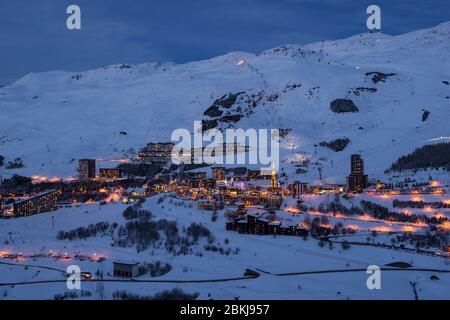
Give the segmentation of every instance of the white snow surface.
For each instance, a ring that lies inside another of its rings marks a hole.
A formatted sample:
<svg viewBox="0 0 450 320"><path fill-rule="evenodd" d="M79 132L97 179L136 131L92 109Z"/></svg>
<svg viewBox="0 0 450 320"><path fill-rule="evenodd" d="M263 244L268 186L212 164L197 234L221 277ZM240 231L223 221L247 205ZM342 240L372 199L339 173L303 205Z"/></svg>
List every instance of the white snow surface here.
<svg viewBox="0 0 450 320"><path fill-rule="evenodd" d="M204 280L241 277L246 268L259 269L273 273L285 273L330 270L363 269L358 272L279 276L262 273L260 278L216 283L170 283L104 282L104 299L111 299L114 291L121 290L146 296L168 289L180 288L186 292L199 292L199 299L296 299L414 299L413 291L409 281L417 281L420 299L446 299L450 296L449 273L409 271L381 271L381 290L369 290L365 284L369 276L364 270L371 265L383 267L388 263L401 261L412 264L414 268L449 270L448 259L373 247L353 246L345 251L338 244L332 249L319 247L317 240L310 238L306 241L299 237L289 236L272 236L244 235L224 230L226 218L221 210L215 223L210 220L211 212L197 211L195 202L175 200L171 204L170 197L158 203L159 195L147 199L142 208L153 211L155 220L164 219L177 222L179 231L195 222L206 226L215 236L214 244L227 249L240 248L240 253L227 255L204 250L205 240L194 246L194 252L201 251L202 257L194 254L173 256L164 249L153 249L137 252L135 247L123 248L111 246L111 236L99 236L85 240L64 241L55 239L58 230L69 230L103 221L123 225L127 221L121 216L126 205L114 204L100 207L96 205L84 205L61 209L54 213L47 213L14 220L3 220L0 226L0 241L8 240L10 231L13 242L0 248L11 253L21 253L26 256L42 253L67 254L72 257L76 254L91 256L95 254L107 258L102 263L81 261L72 258L68 260L57 260L53 258L22 259L18 261L10 259L0 259L0 283L54 280L65 280L64 273L35 267L3 265L7 263L53 267L62 270L73 264L80 266L82 270L94 273L101 269L105 275L104 279L112 279L112 261L117 260L144 262L162 261L170 263L173 269L163 277L151 278L147 275L136 279L179 280ZM52 299L54 295L68 292L65 282L0 287L0 296L4 299ZM97 292L97 282L82 281L82 289L92 292L88 299L102 298ZM439 276L439 280L429 279L433 275ZM54 230L52 226L52 216L54 216Z"/></svg>

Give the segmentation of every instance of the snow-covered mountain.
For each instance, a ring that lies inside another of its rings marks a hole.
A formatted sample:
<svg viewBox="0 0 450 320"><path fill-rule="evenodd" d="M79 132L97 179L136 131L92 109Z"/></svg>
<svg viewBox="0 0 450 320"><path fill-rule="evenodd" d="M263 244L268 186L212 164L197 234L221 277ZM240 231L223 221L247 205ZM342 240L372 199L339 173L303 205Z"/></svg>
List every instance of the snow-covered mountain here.
<svg viewBox="0 0 450 320"><path fill-rule="evenodd" d="M27 75L12 85L0 88L0 154L8 161L21 157L26 167L19 169L0 168L0 176L15 173L27 175L72 176L76 174L76 159L85 157L102 158L117 158L152 141L169 141L173 129L184 128L192 131L194 120L203 120L211 126L249 128L282 128L289 132L282 140L283 166L288 173L295 170L291 162L308 156L323 167L323 176L335 178L339 183L348 172L350 153L362 152L369 175L378 176L400 156L436 137L449 136L450 102L450 21L432 28L391 37L380 33L365 33L341 40L321 42L304 46L286 45L257 54L234 52L208 60L177 65L173 63L132 65L117 65L81 72L56 71ZM333 151L324 144L337 139L348 141L348 145L341 151ZM318 178L317 171L312 170L302 179L311 181ZM430 113L424 118L425 110Z"/></svg>

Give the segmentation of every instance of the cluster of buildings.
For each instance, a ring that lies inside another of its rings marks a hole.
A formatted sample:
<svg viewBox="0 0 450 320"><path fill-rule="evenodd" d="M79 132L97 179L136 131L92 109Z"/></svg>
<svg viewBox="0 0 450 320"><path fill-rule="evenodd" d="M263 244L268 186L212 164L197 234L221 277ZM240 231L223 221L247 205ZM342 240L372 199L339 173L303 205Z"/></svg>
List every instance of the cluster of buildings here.
<svg viewBox="0 0 450 320"><path fill-rule="evenodd" d="M57 210L58 206L58 202L59 190L51 190L27 198L18 200L14 202L12 206L12 210L8 210L4 216L5 217L9 216L14 217L27 216L35 214ZM0 213L3 213L5 206L3 199L0 199Z"/></svg>
<svg viewBox="0 0 450 320"><path fill-rule="evenodd" d="M364 173L364 164L360 155L351 155L351 172L346 181L345 187L337 185L308 186L307 182L295 181L285 187L281 187L274 169L271 174L263 174L258 170L252 170L245 167L228 168L221 166L211 167L212 177L200 169L184 172L183 164L176 175L162 174L143 183L131 191L126 191L131 185L123 178L121 168L100 168L97 176L96 159L80 159L78 165L79 185L62 185L52 190L23 199L14 202L8 212L12 216L25 216L33 214L56 210L59 197L63 204L68 197L80 195L87 197L91 195L97 198L103 193L109 193L113 190L122 189L120 196L125 203L135 202L152 194L163 192L174 192L181 198L193 200L198 200L197 206L199 210L215 211L223 209L225 205L243 204L245 206L263 206L268 209L276 210L280 208L284 197L291 196L301 201L302 195L310 193L339 192L362 192L368 185L368 177ZM230 222L229 228L245 233L282 234L296 234L300 232L288 227L277 226L277 223L261 221L253 222L252 218L243 218ZM153 163L166 163L171 160L171 155L174 145L170 143L150 143L138 153L141 160ZM5 212L5 202L0 197L0 213ZM107 183L112 188L106 189L98 183ZM111 195L115 202L119 196L117 192Z"/></svg>
<svg viewBox="0 0 450 320"><path fill-rule="evenodd" d="M246 167L242 168L226 169L222 167L216 167L211 169L213 170L213 178L208 178L204 171L180 173L176 179L166 176L162 176L149 182L149 185L153 192L157 193L162 192L176 192L180 198L194 200L198 200L198 208L201 210L218 210L224 206L241 202L247 205L263 205L269 208L279 208L282 202L283 195L286 195L288 191L280 187L274 170L270 176L269 185L248 179ZM230 169L232 172L230 177Z"/></svg>
<svg viewBox="0 0 450 320"><path fill-rule="evenodd" d="M174 144L169 142L165 143L158 142L160 143L148 143L147 146L140 150L138 154L140 160L146 162L163 165L170 161Z"/></svg>
<svg viewBox="0 0 450 320"><path fill-rule="evenodd" d="M97 178L96 173L96 159L79 159L78 171L79 175L79 180L85 181ZM102 179L109 180L122 179L122 172L120 168L99 168L99 178Z"/></svg>
<svg viewBox="0 0 450 320"><path fill-rule="evenodd" d="M270 220L262 216L254 214L244 214L234 218L226 223L226 230L231 231L235 231L242 234L272 235L307 236L309 233L309 228L303 225L298 225L284 224L280 221L276 220Z"/></svg>

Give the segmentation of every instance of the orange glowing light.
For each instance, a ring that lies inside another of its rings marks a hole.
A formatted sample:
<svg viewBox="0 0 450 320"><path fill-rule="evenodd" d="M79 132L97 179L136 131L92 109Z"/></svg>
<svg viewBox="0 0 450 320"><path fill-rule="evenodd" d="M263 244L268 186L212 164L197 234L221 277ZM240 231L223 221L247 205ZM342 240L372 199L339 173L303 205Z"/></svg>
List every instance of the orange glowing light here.
<svg viewBox="0 0 450 320"><path fill-rule="evenodd" d="M412 198L413 203L414 202L418 202L422 201L422 198L417 196L416 196Z"/></svg>
<svg viewBox="0 0 450 320"><path fill-rule="evenodd" d="M403 214L407 216L411 216L412 214L412 212L406 209L403 211Z"/></svg>
<svg viewBox="0 0 450 320"><path fill-rule="evenodd" d="M434 216L438 219L442 219L445 218L445 215L442 213L438 213Z"/></svg>
<svg viewBox="0 0 450 320"><path fill-rule="evenodd" d="M411 226L404 226L403 229L404 232L412 232L416 231L416 228L415 228Z"/></svg>
<svg viewBox="0 0 450 320"><path fill-rule="evenodd" d="M433 210L431 207L426 207L425 206L424 211L429 213L434 211Z"/></svg>
<svg viewBox="0 0 450 320"><path fill-rule="evenodd" d="M420 220L418 221L414 224L415 226L423 228L424 227L428 227L428 226L424 221L420 221Z"/></svg>
<svg viewBox="0 0 450 320"><path fill-rule="evenodd" d="M119 188L119 189L112 193L108 195L105 201L109 203L110 202L116 202L120 201L122 194L124 191L124 189L123 188Z"/></svg>
<svg viewBox="0 0 450 320"><path fill-rule="evenodd" d="M31 175L32 183L37 184L37 183L46 182L51 182L55 183L64 180L58 177L54 177L50 178L44 176L38 175Z"/></svg>
<svg viewBox="0 0 450 320"><path fill-rule="evenodd" d="M300 210L297 208L285 208L284 211L291 213L300 213Z"/></svg>
<svg viewBox="0 0 450 320"><path fill-rule="evenodd" d="M450 221L444 221L443 223L439 225L441 228L447 231L450 230Z"/></svg>
<svg viewBox="0 0 450 320"><path fill-rule="evenodd" d="M373 221L373 218L371 216L364 214L366 215L362 215L359 219L359 220L366 221Z"/></svg>
<svg viewBox="0 0 450 320"><path fill-rule="evenodd" d="M347 225L346 228L349 229L356 231L360 229L361 228L357 225L353 224L351 225Z"/></svg>
<svg viewBox="0 0 450 320"><path fill-rule="evenodd" d="M1 250L3 251L0 251L0 257L5 257L9 255L9 251L5 250Z"/></svg>
<svg viewBox="0 0 450 320"><path fill-rule="evenodd" d="M371 230L371 231L382 232L392 232L392 228L384 226L378 226L380 227L376 227L372 229Z"/></svg>
<svg viewBox="0 0 450 320"><path fill-rule="evenodd" d="M440 185L439 181L433 181L430 183L430 186L435 187L441 186Z"/></svg>

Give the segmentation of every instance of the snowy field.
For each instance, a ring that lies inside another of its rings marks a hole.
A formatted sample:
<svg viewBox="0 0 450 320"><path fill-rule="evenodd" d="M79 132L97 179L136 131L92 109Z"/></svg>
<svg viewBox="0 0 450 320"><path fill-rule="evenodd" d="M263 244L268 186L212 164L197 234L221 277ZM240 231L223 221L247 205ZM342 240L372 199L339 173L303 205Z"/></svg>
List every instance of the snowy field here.
<svg viewBox="0 0 450 320"><path fill-rule="evenodd" d="M135 247L123 248L111 247L111 236L90 238L86 240L63 241L55 239L58 230L69 230L103 221L125 223L122 213L125 207L122 203L103 206L93 205L83 205L19 219L1 221L0 232L2 243L11 237L12 243L0 246L1 250L28 256L41 253L66 254L71 258L63 260L50 257L7 259L0 259L0 283L32 282L58 279L62 282L20 285L8 285L0 287L0 296L4 299L52 299L55 294L62 294L68 291L62 271L72 264L79 265L83 271L94 273L98 270L104 271L104 280L117 279L109 276L112 272L112 261L116 259L142 262L163 261L173 266L170 272L160 277L141 276L136 280L207 280L242 277L246 268L259 269L271 274L261 273L260 278L208 283L160 283L114 282L103 281L103 298L112 298L113 291L122 290L141 295L151 295L166 289L180 288L186 292L199 292L199 299L290 299L415 299L410 281L417 281L419 299L448 299L450 295L450 274L446 273L415 271L382 271L382 290L367 290L366 282L369 275L364 271L284 276L274 275L280 273L359 269L364 270L370 265L384 266L388 263L402 261L410 264L415 268L450 270L448 260L443 258L389 250L381 248L352 246L347 251L336 245L332 250L328 246L318 247L318 241L311 238L305 241L301 237L244 235L225 230L225 219L220 211L216 222L210 221L211 212L197 211L195 206L189 207L189 200L182 203L178 199L170 203L170 197L158 204L159 195L147 199L142 208L151 210L154 215L153 219L165 219L177 221L179 231L193 222L204 224L214 235L216 244L224 248L239 249L239 253L227 255L204 250L201 240L194 250L202 252L202 257L193 254L174 256L161 249L154 250L150 249L137 253ZM82 299L99 299L97 282L82 281L82 289L91 292L91 296ZM107 258L102 262L80 261L74 258L76 254L88 256L101 256ZM58 270L49 270L36 267L26 267L21 265L30 265L53 268ZM437 275L440 280L430 280L431 275ZM52 226L52 215L54 219L54 230Z"/></svg>

